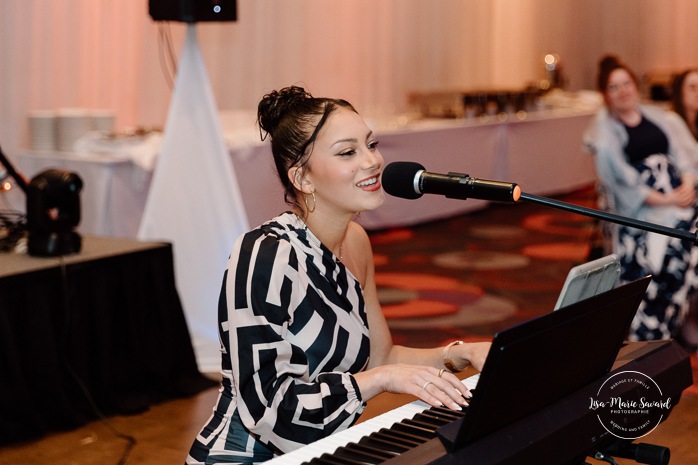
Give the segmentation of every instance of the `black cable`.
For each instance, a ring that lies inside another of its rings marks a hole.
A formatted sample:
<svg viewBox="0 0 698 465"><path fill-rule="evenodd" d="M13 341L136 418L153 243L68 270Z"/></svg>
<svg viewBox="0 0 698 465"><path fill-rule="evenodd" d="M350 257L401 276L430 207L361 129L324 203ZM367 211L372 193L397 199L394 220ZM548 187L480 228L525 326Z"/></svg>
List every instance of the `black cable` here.
<svg viewBox="0 0 698 465"><path fill-rule="evenodd" d="M128 443L121 457L117 463L119 465L125 464L131 451L136 444L136 438L118 430L103 413L96 404L89 390L79 376L74 370L65 356L65 348L67 344L71 313L68 294L68 278L66 265L63 255L59 257L61 272L63 296L63 301L65 309L64 329L61 341L61 351L60 356L66 368L82 392L97 418L101 420L113 433L116 437L126 440Z"/></svg>
<svg viewBox="0 0 698 465"><path fill-rule="evenodd" d="M170 25L169 23L161 25L164 32L165 44L167 47L168 56L170 61L170 65L172 70L172 76L176 75L178 67L178 62L174 48L171 33Z"/></svg>
<svg viewBox="0 0 698 465"><path fill-rule="evenodd" d="M169 87L172 91L174 87L174 81L177 71L178 66L176 56L173 47L169 24L158 23L158 51L160 66Z"/></svg>

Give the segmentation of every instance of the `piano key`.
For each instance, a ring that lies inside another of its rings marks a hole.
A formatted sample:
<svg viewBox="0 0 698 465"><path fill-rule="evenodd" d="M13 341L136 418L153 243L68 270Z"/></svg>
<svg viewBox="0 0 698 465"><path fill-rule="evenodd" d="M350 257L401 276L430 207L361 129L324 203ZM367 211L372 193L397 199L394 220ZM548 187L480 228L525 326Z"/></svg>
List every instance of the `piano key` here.
<svg viewBox="0 0 698 465"><path fill-rule="evenodd" d="M434 431L415 425L410 424L408 419L394 424L391 429L411 434L417 437L422 437L425 443L429 439L435 437Z"/></svg>
<svg viewBox="0 0 698 465"><path fill-rule="evenodd" d="M387 437L382 437L376 433L371 433L370 435L362 437L359 441L359 444L366 444L372 446L378 447L386 451L392 452L396 454L400 454L406 451L410 450L410 448L404 444L401 444L397 441L391 439Z"/></svg>
<svg viewBox="0 0 698 465"><path fill-rule="evenodd" d="M391 431L386 429L381 431L371 433L371 434L365 438L372 438L387 442L394 443L402 447L411 448L416 446L422 442L416 440L400 436L391 432Z"/></svg>
<svg viewBox="0 0 698 465"><path fill-rule="evenodd" d="M454 420L451 417L447 418L443 417L439 417L427 414L428 413L418 413L412 418L416 421L431 425L433 427L437 428L449 423Z"/></svg>
<svg viewBox="0 0 698 465"><path fill-rule="evenodd" d="M452 410L445 407L432 407L424 412L432 412L439 415L450 416L456 419L462 418L465 414L465 410L457 411Z"/></svg>
<svg viewBox="0 0 698 465"><path fill-rule="evenodd" d="M332 465L332 464L325 460L319 457L318 457L311 459L308 463L308 465Z"/></svg>
<svg viewBox="0 0 698 465"><path fill-rule="evenodd" d="M360 463L369 464L377 464L386 460L386 457L381 456L358 450L352 446L356 445L353 443L346 446L339 447L332 455L333 456L349 459Z"/></svg>
<svg viewBox="0 0 698 465"><path fill-rule="evenodd" d="M338 465L336 460L333 460L330 454L325 453L320 457L316 457L309 461L307 465Z"/></svg>
<svg viewBox="0 0 698 465"><path fill-rule="evenodd" d="M375 456L385 459L391 458L399 454L389 451L364 444L358 443L351 443L344 446L348 449L359 451Z"/></svg>
<svg viewBox="0 0 698 465"><path fill-rule="evenodd" d="M398 452L386 450L385 448L379 448L359 441L358 443L351 443L344 447L346 447L355 450L363 451L386 459L399 455Z"/></svg>
<svg viewBox="0 0 698 465"><path fill-rule="evenodd" d="M334 454L324 453L319 458L323 465L365 465L358 461L356 461L346 458L341 457Z"/></svg>
<svg viewBox="0 0 698 465"><path fill-rule="evenodd" d="M429 434L436 431L437 428L432 424L427 422L419 421L413 417L408 419L403 420L401 423L419 428L420 430L424 430L425 434Z"/></svg>
<svg viewBox="0 0 698 465"><path fill-rule="evenodd" d="M362 437L359 441L359 444L363 444L370 445L381 448L384 450L392 452L398 454L402 453L410 449L410 448L402 444L395 440L385 437L380 437L377 433L372 433L371 435Z"/></svg>
<svg viewBox="0 0 698 465"><path fill-rule="evenodd" d="M414 435L407 432L401 431L393 427L389 428L382 428L375 434L386 437L392 438L414 446L421 444L425 441L423 437Z"/></svg>
<svg viewBox="0 0 698 465"><path fill-rule="evenodd" d="M440 412L436 412L431 410L427 410L417 415L421 415L425 417L433 419L434 422L441 422L442 424L446 424L462 418L462 416L448 415Z"/></svg>

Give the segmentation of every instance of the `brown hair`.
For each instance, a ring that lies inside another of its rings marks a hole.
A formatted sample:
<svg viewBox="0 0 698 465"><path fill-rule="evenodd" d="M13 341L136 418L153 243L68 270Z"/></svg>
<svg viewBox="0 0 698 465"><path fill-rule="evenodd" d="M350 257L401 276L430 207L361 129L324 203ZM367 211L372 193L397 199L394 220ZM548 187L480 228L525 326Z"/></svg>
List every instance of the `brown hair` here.
<svg viewBox="0 0 698 465"><path fill-rule="evenodd" d="M634 72L615 55L605 55L599 62L598 68L599 67L597 79L597 89L601 92L605 94L607 90L611 73L618 69L623 69L629 74L636 86L639 84L637 77Z"/></svg>
<svg viewBox="0 0 698 465"><path fill-rule="evenodd" d="M673 79L671 93L671 101L673 110L682 117L682 119L686 122L689 129L695 138L698 139L698 114L694 121L688 121L685 108L683 101L683 85L686 78L690 73L698 72L697 68L691 68L679 74Z"/></svg>
<svg viewBox="0 0 698 465"><path fill-rule="evenodd" d="M263 140L269 136L276 169L281 182L285 189L284 198L287 204L299 206L295 188L288 177L288 170L295 165L304 168L312 151L312 145L332 112L340 107L356 111L350 103L342 99L322 98L314 97L302 87L296 86L291 86L270 92L263 97L258 106L257 120Z"/></svg>

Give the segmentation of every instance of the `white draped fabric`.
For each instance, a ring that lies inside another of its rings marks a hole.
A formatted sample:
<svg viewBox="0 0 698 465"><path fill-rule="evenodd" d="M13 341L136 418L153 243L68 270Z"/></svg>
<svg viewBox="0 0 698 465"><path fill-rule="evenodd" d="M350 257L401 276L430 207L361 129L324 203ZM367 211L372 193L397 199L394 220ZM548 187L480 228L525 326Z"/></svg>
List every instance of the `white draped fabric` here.
<svg viewBox="0 0 698 465"><path fill-rule="evenodd" d="M177 287L187 317L197 359L200 367L216 367L219 361L219 342L217 330L217 302L226 262L235 238L249 229L247 218L228 151L224 143L215 103L197 40L196 25L189 25L161 148L142 218L138 236L141 240L165 240L173 243Z"/></svg>

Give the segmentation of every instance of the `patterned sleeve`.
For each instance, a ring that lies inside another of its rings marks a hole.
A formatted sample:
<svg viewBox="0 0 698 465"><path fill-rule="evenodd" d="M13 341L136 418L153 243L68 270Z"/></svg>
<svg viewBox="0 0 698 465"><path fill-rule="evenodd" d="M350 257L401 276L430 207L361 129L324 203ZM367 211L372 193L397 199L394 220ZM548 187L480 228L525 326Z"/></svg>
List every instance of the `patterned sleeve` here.
<svg viewBox="0 0 698 465"><path fill-rule="evenodd" d="M353 376L344 372L332 372L320 373L312 379L305 347L292 342L290 326L299 307L306 305L311 293L308 278L300 269L297 255L289 242L257 230L243 236L236 244L230 261L219 310L226 313L221 327L225 348L230 355L240 418L250 433L273 450L287 452L351 426L363 410L364 404Z"/></svg>

